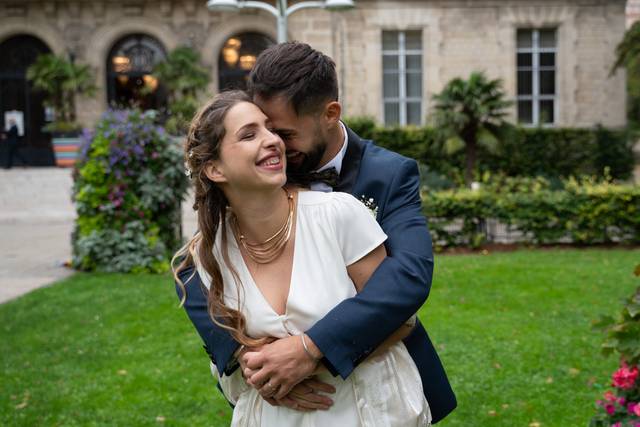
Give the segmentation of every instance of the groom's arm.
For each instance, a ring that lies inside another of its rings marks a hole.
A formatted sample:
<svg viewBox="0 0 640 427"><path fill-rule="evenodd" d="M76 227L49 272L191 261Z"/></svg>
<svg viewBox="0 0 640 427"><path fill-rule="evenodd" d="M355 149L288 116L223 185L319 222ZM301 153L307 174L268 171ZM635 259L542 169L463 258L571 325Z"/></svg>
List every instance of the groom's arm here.
<svg viewBox="0 0 640 427"><path fill-rule="evenodd" d="M334 374L346 378L353 369L408 320L425 302L429 294L433 269L432 245L425 218L422 213L419 191L419 172L415 161L406 159L399 166L390 184L381 225L388 237L385 245L389 255L376 270L366 284L361 293L340 303L306 332L311 353L316 357L323 357L322 362ZM250 383L260 384L268 380L280 386L276 397L281 397L295 384L308 375L315 367L299 344L298 336L278 340L266 346L259 352L244 354L245 374Z"/></svg>
<svg viewBox="0 0 640 427"><path fill-rule="evenodd" d="M209 316L206 295L201 283L201 279L194 267L190 266L178 274L187 289L184 307L190 319L204 342L204 347L211 360L215 365L220 377L232 375L238 366L237 362L233 356L239 347L239 345L227 330L214 323ZM333 404L332 400L320 393L335 393L334 387L312 378L306 380L295 390L297 394L284 397L279 401L271 400L271 404L276 405L280 404L295 410L307 411L318 409L326 409ZM176 291L179 299L182 299L183 292L176 282ZM225 396L225 394L219 381L217 387Z"/></svg>
<svg viewBox="0 0 640 427"><path fill-rule="evenodd" d="M329 370L345 379L360 362L370 354L388 337L401 327L425 303L430 291L433 268L432 244L425 217L422 213L419 189L419 174L416 162L412 160L405 160L394 177L390 186L384 213L379 223L388 236L385 245L389 255L377 269L368 281L362 292L353 297L343 301L312 327L307 334L323 355L323 361Z"/></svg>
<svg viewBox="0 0 640 427"><path fill-rule="evenodd" d="M204 342L204 347L212 362L215 364L220 376L224 374L231 375L238 366L234 363L229 363L233 358L234 354L240 345L235 341L227 330L214 323L209 316L206 295L199 275L193 266L190 266L181 271L178 275L185 285L186 291L186 299L184 304L184 308L188 316ZM178 298L182 298L183 292L176 283L176 290Z"/></svg>

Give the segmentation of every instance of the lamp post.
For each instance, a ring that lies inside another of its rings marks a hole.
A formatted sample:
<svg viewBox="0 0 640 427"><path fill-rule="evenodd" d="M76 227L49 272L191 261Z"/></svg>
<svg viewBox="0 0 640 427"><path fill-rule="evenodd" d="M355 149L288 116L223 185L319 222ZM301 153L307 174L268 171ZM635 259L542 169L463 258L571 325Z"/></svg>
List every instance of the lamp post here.
<svg viewBox="0 0 640 427"><path fill-rule="evenodd" d="M277 21L277 41L280 43L287 41L287 20L288 16L301 9L314 8L321 8L329 10L346 10L354 7L354 0L334 0L312 1L305 1L297 3L289 7L287 5L287 0L277 0L276 6L259 1L243 0L207 0L207 8L213 11L237 11L244 8L251 9L249 8L264 10L276 17Z"/></svg>

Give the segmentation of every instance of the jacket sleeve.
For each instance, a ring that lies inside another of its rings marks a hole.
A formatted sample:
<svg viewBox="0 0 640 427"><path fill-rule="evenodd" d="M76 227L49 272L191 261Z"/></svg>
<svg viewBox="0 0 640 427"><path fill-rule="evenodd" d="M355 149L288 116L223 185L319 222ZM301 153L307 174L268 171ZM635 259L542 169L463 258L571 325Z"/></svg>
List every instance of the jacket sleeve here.
<svg viewBox="0 0 640 427"><path fill-rule="evenodd" d="M200 277L194 266L190 266L179 273L180 279L185 283L186 293L186 298L184 307L188 316L204 342L204 347L211 360L216 367L221 377L223 374L231 375L237 366L228 366L231 359L239 345L232 337L230 333L213 322L208 313L207 301L204 286L202 285ZM182 291L176 282L176 291L180 300L182 297Z"/></svg>
<svg viewBox="0 0 640 427"><path fill-rule="evenodd" d="M433 268L432 245L425 218L421 211L421 201L419 193L419 175L416 161L406 159L393 177L387 194L383 217L379 221L382 228L388 236L385 246L389 255L374 272L361 293L340 303L306 332L324 354L323 362L333 374L346 378L360 362L424 305L430 291Z"/></svg>

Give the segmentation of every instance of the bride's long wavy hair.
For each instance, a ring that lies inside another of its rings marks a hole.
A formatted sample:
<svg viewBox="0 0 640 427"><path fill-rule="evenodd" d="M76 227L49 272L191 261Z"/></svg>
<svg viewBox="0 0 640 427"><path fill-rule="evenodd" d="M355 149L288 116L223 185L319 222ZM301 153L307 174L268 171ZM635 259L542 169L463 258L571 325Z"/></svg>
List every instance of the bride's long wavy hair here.
<svg viewBox="0 0 640 427"><path fill-rule="evenodd" d="M236 341L247 346L261 345L266 340L250 338L246 333L246 320L241 311L224 305L224 286L221 270L221 261L214 256L213 248L217 233L221 233L221 251L224 264L231 272L236 284L236 295L239 309L241 302L240 294L243 287L237 273L229 260L227 248L226 218L228 202L222 190L205 175L204 168L208 162L219 159L221 143L225 135L224 120L229 110L237 104L243 102L252 102L248 95L241 91L228 91L217 95L197 112L193 119L184 145L185 161L190 171L195 193L195 201L193 208L197 213L198 231L172 258L171 265L174 277L182 292L181 307L185 303L187 295L186 283L197 273L195 267L192 275L183 282L179 276L180 272L194 265L195 256L211 278L211 285L208 291L203 285L203 290L207 296L208 313L212 320L221 327L228 330Z"/></svg>

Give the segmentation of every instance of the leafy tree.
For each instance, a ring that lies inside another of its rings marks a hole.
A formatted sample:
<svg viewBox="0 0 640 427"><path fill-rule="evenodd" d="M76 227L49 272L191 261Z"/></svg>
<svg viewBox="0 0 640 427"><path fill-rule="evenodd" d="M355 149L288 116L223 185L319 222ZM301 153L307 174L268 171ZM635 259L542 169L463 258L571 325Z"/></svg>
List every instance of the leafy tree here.
<svg viewBox="0 0 640 427"><path fill-rule="evenodd" d="M629 118L636 123L640 123L640 21L636 22L627 30L623 39L618 45L616 49L616 60L609 74L612 75L621 67L625 67L627 71L627 89L629 94L627 104Z"/></svg>
<svg viewBox="0 0 640 427"><path fill-rule="evenodd" d="M500 79L488 80L484 72L472 72L468 80L457 78L450 81L440 93L434 96L435 104L434 120L436 125L450 140L462 142L459 147L455 147L452 151L464 147L466 160L465 175L465 180L468 186L472 182L477 158L478 147L480 142L490 145L495 141L500 129L504 123L503 119L507 114L506 110L512 103L505 99L506 95Z"/></svg>
<svg viewBox="0 0 640 427"><path fill-rule="evenodd" d="M76 64L62 56L57 56L53 54L43 54L38 57L34 63L27 69L27 79L31 81L35 88L45 93L45 105L54 108L55 114L55 121L49 126L49 130L67 131L77 129L75 99L76 95L92 96L95 92L94 77L89 66Z"/></svg>
<svg viewBox="0 0 640 427"><path fill-rule="evenodd" d="M184 133L190 121L198 108L198 94L206 89L210 79L208 70L201 65L199 53L190 47L185 46L177 48L170 52L166 59L155 66L153 74L161 81L168 91L168 100L170 116L165 126L169 132L173 134Z"/></svg>

